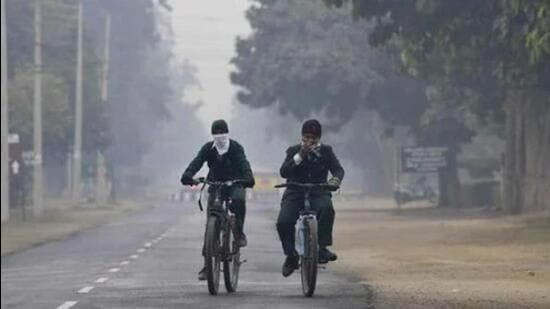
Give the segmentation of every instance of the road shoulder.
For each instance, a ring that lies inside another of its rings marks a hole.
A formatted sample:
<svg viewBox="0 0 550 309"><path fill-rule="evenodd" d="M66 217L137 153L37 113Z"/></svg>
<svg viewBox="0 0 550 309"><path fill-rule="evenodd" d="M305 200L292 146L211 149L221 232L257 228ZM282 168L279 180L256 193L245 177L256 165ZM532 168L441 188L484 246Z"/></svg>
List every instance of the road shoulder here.
<svg viewBox="0 0 550 309"><path fill-rule="evenodd" d="M99 207L89 204L74 208L69 208L63 207L47 210L41 218L30 218L24 221L20 219L10 221L1 224L1 255L2 257L49 242L65 238L87 229L93 228L117 218L123 215L141 210L155 205L153 201L143 202L139 202L124 200L115 205L111 205L104 207Z"/></svg>

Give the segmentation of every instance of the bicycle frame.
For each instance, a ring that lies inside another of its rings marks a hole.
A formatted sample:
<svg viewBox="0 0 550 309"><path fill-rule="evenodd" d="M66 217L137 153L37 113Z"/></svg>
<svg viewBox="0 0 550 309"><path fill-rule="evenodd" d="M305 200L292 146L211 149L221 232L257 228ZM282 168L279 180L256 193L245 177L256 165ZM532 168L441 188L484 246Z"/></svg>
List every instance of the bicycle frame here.
<svg viewBox="0 0 550 309"><path fill-rule="evenodd" d="M318 237L317 212L311 209L311 203L310 199L311 191L315 188L333 190L339 189L337 187L326 184L302 183L296 183L288 182L285 184L276 185L275 188L290 187L297 187L304 190L304 209L299 212L299 217L297 221L296 238L296 250L300 256L301 266L302 292L307 297L312 297L315 289L317 278L318 246ZM304 246L302 249L298 243Z"/></svg>
<svg viewBox="0 0 550 309"><path fill-rule="evenodd" d="M223 187L221 186L216 187L214 201L207 209L208 213L208 216L214 215L222 219L222 226L225 222L225 221L229 215L229 205L232 201L230 197L222 197L222 193Z"/></svg>
<svg viewBox="0 0 550 309"><path fill-rule="evenodd" d="M229 196L223 196L223 192L224 186L217 186L215 191L215 195L213 204L207 209L208 213L208 216L216 216L220 221L220 228L226 227L227 221L235 215L230 211L229 206L232 202L232 198ZM236 254L236 252L228 252L224 249L222 249L222 261L226 261L231 259L232 255ZM229 230L225 232L230 232Z"/></svg>
<svg viewBox="0 0 550 309"><path fill-rule="evenodd" d="M300 229L305 231L306 227L305 221L312 220L317 221L317 212L311 209L310 193L310 189L306 189L304 192L304 209L299 212L299 217L297 223L296 232ZM310 253L309 243L306 240L303 244L303 252L300 252L297 250L302 256L308 256ZM300 248L295 248L298 249Z"/></svg>
<svg viewBox="0 0 550 309"><path fill-rule="evenodd" d="M223 264L224 282L228 292L236 292L240 262L240 249L235 240L235 216L229 209L232 202L231 196L225 190L242 181L242 180L219 182L208 181L202 178L197 181L214 187L214 196L213 201L207 209L207 225L205 235L205 260L207 275L208 287L210 294L215 295L218 293L220 269L220 264ZM202 211L202 206L199 198L199 207Z"/></svg>

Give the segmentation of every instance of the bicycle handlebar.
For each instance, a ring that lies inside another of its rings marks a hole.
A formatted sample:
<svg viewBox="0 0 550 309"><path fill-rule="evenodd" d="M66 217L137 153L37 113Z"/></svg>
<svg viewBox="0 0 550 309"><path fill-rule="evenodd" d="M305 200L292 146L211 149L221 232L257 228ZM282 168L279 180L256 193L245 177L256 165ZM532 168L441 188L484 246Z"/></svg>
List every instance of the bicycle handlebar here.
<svg viewBox="0 0 550 309"><path fill-rule="evenodd" d="M193 179L197 182L207 184L213 186L225 186L229 187L236 184L244 184L248 182L247 180L243 179L238 179L223 181L210 181L203 177L201 177L197 179Z"/></svg>
<svg viewBox="0 0 550 309"><path fill-rule="evenodd" d="M286 182L288 183L279 184L274 186L275 188L296 187L307 189L312 189L317 188L326 189L330 191L335 191L339 189L339 186L329 185L331 184L325 183L306 183L290 182Z"/></svg>

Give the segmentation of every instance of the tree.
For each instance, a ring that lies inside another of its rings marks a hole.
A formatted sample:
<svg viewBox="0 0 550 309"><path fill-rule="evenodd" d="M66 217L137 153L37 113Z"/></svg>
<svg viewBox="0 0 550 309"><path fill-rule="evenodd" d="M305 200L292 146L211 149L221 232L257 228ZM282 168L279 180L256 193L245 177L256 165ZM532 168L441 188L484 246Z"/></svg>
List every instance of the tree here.
<svg viewBox="0 0 550 309"><path fill-rule="evenodd" d="M151 150L154 141L163 138L158 129L171 120L181 122L176 126L177 132L192 131L197 121L194 109L182 104L181 99L185 87L195 82L193 70L190 66L177 64L172 54L173 42L171 31L167 27L167 16L161 14L156 1L148 0L91 0L82 2L84 6L83 105L84 109L83 130L83 166L84 176L92 177L95 172L97 150L106 150L110 177L116 177L119 182L124 180L123 171L137 171L145 154ZM47 171L55 170L58 175L64 176L65 161L72 146L73 126L75 74L76 48L76 0L51 0L44 3L43 21L44 105L44 157ZM27 81L29 72L27 68L32 62L33 41L32 14L32 0L6 2L7 15L10 92L13 84L14 96L10 103L11 112L19 120L10 124L11 129L26 135L32 123L27 121L26 111L28 91ZM99 81L104 29L104 19L107 12L112 16L112 39L109 96L109 102L101 102ZM49 177L56 180L61 177Z"/></svg>
<svg viewBox="0 0 550 309"><path fill-rule="evenodd" d="M427 79L440 95L432 101L434 105L444 106L454 110L466 109L483 118L488 116L494 121L502 120L505 112L506 129L505 133L507 145L505 153L504 178L504 202L507 210L516 213L525 208L545 208L550 194L550 163L547 159L550 152L550 86L547 82L550 77L550 3L544 0L526 1L521 0L489 1L414 0L404 1L387 1L365 0L353 2L353 15L375 22L374 30L368 34L371 44L378 46L398 41L402 62L409 74ZM342 6L343 0L327 0L328 5Z"/></svg>
<svg viewBox="0 0 550 309"><path fill-rule="evenodd" d="M44 130L44 152L50 154L47 158L56 157L64 157L70 139L68 137L72 134L70 129L73 124L73 117L70 108L68 93L68 85L60 78L50 74L44 74L43 79L43 93L44 101L48 103L44 105L43 114L48 123ZM9 87L10 99L13 103L9 105L10 119L10 132L19 133L23 149L32 149L32 138L33 130L32 125L33 99L33 71L31 67L18 69L10 82Z"/></svg>
<svg viewBox="0 0 550 309"><path fill-rule="evenodd" d="M322 3L307 1L257 1L246 14L254 31L250 37L237 39L236 54L233 60L237 70L231 74L231 82L243 88L238 94L239 102L252 108L275 107L283 114L288 113L301 120L314 114L322 114L329 130L336 133L348 122L353 128L351 133L346 130L346 134L356 136L347 140L340 134L338 140L348 157L364 170L369 193L390 192L393 159L379 172L373 172L381 166L379 161L394 154L384 151L379 132L360 133L365 131L384 130L379 126L369 123L372 117L358 111L368 109L376 111L388 126L407 126L413 134L419 132L421 125L420 118L427 106L424 82L404 75L395 65L396 61L391 56L397 49L393 46L378 50L372 47L364 33L372 30L372 24L365 21L354 22L349 18L350 6L330 11ZM371 192L382 179L387 179L384 185Z"/></svg>

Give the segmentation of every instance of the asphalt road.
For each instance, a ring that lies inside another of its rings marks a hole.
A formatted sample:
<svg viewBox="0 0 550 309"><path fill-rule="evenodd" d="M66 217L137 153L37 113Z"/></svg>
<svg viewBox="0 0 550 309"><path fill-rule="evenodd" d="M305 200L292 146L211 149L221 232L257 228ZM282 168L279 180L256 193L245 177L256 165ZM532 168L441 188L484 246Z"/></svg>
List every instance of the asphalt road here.
<svg viewBox="0 0 550 309"><path fill-rule="evenodd" d="M1 308L264 308L372 308L372 292L351 279L331 272L331 264L320 270L316 292L313 298L302 297L299 272L285 279L280 273L283 257L275 229L276 203L264 204L250 202L248 206L246 229L249 245L241 251L247 262L242 265L237 293L227 294L221 281L220 295L212 296L208 294L206 283L197 281L197 272L202 266L201 250L205 219L194 203L165 203L157 207L139 212L96 228L84 231L62 240L46 244L1 258Z"/></svg>

